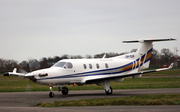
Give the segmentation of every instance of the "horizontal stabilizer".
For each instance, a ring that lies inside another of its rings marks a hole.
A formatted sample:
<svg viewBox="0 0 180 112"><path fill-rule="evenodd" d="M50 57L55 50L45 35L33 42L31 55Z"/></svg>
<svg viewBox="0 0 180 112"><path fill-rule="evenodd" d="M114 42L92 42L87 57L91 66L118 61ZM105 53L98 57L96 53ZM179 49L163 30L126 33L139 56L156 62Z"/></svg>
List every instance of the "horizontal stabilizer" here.
<svg viewBox="0 0 180 112"><path fill-rule="evenodd" d="M142 42L140 43L147 42L153 42L164 41L168 41L175 40L177 39L169 38L167 39L142 39L129 41L123 41L123 43L131 43Z"/></svg>

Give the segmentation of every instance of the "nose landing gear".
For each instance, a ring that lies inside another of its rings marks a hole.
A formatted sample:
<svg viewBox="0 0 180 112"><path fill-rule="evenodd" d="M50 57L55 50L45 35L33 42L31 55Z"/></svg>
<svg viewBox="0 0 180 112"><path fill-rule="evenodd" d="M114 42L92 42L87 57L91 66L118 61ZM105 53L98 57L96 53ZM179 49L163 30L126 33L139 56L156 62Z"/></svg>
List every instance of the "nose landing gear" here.
<svg viewBox="0 0 180 112"><path fill-rule="evenodd" d="M50 98L53 98L54 97L54 93L52 92L50 92L49 95Z"/></svg>
<svg viewBox="0 0 180 112"><path fill-rule="evenodd" d="M50 90L49 97L52 98L54 97L54 94L52 90L53 86L51 83L50 88Z"/></svg>

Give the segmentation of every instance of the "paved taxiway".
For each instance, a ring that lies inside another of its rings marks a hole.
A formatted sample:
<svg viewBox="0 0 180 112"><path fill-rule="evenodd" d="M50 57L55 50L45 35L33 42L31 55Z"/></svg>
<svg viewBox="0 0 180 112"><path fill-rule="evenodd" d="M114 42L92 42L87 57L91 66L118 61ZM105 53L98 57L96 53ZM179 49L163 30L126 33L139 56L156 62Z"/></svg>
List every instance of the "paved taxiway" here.
<svg viewBox="0 0 180 112"><path fill-rule="evenodd" d="M14 110L21 111L26 110L26 111L30 110L33 111L37 110L45 112L44 110L49 110L49 108L42 108L32 107L41 102L52 102L61 100L64 101L72 100L89 99L102 98L121 97L137 95L156 94L163 94L180 93L180 88L174 88L170 89L130 89L118 90L114 90L112 95L105 95L105 92L102 90L87 90L73 91L69 91L69 94L65 96L60 93L55 91L55 97L53 98L49 98L48 94L50 93L48 91L44 92L18 92L4 93L0 93L0 111L16 111ZM167 106L113 106L114 108L106 106L107 107L103 107L99 106L101 107L64 107L56 108L54 111L57 109L57 111L62 109L63 112L63 110L67 111L71 111L75 109L81 111L86 111L84 110L90 111L93 109L95 109L95 111L101 110L107 111L107 110L112 108L112 112L113 111L121 110L122 107L124 110L128 109L137 108L134 110L139 109L136 107L138 107L143 110L144 108L145 110L148 109L148 110L157 109L167 111L167 110L171 111L173 109L176 111L180 111L180 106L168 106L170 108L166 108ZM104 109L104 108L108 108L109 109Z"/></svg>

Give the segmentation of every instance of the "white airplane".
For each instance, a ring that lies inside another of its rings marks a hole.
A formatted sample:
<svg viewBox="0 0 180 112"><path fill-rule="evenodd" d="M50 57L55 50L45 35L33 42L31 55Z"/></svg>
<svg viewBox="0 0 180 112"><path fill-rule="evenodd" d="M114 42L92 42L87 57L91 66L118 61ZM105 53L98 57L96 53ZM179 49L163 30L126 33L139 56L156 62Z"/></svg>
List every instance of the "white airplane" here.
<svg viewBox="0 0 180 112"><path fill-rule="evenodd" d="M140 42L141 44L137 51L133 53L123 55L114 57L112 58L105 58L105 55L103 58L99 59L67 59L58 61L58 62L51 67L46 69L37 70L26 74L21 73L17 73L17 69L15 67L13 71L14 72L10 72L4 73L5 77L13 75L14 76L19 76L27 78L36 83L49 86L50 90L49 97L54 98L53 87L58 87L58 91L60 92L61 91L63 95L67 95L68 93L68 89L65 85L75 84L79 86L81 86L85 84L96 84L102 86L104 86L105 92L108 95L112 94L113 90L110 86L110 82L113 81L119 82L123 81L125 77L127 77L131 76L134 78L140 78L143 74L147 73L154 72L171 69L173 67L173 63L168 67L170 68L162 68L153 70L145 71L140 71L142 70L149 67L153 47L152 43L154 42L163 41L168 41L175 40L177 39L170 38L168 39L142 39L131 41L122 41L125 43L129 43Z"/></svg>

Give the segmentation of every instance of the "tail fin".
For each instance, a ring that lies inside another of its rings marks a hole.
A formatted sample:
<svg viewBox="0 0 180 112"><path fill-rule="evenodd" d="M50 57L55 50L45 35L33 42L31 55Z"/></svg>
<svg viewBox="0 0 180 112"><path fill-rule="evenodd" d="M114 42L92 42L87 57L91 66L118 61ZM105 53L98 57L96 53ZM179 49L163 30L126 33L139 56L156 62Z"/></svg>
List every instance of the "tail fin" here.
<svg viewBox="0 0 180 112"><path fill-rule="evenodd" d="M139 70L147 68L149 68L150 61L152 53L153 47L152 43L154 42L163 41L168 41L175 40L177 39L170 38L168 39L142 39L131 41L123 41L123 43L133 43L140 42L141 44L137 51L135 52L133 58L134 56L135 61L134 61L136 68L139 68Z"/></svg>

